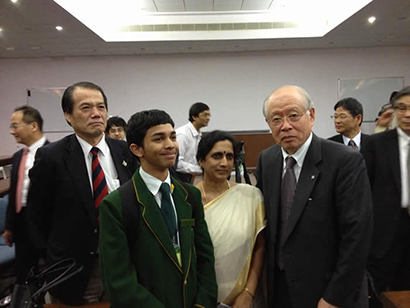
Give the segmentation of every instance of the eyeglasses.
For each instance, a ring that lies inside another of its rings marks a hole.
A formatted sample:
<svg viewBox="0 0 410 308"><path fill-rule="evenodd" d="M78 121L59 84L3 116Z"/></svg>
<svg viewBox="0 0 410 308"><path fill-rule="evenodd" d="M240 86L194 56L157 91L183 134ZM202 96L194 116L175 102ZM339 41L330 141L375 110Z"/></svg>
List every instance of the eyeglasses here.
<svg viewBox="0 0 410 308"><path fill-rule="evenodd" d="M32 120L31 122L27 122L18 124L14 123L9 126L10 130L15 130L22 126L31 124L32 122L33 124Z"/></svg>
<svg viewBox="0 0 410 308"><path fill-rule="evenodd" d="M335 115L331 115L330 118L334 120L337 120L339 118L342 120L347 119L349 116L345 114L339 114L341 115L336 114Z"/></svg>
<svg viewBox="0 0 410 308"><path fill-rule="evenodd" d="M288 121L293 123L299 121L303 115L310 111L307 111L303 113L293 112L284 117L274 116L269 119L268 118L268 123L272 124L272 126L278 126L283 124L284 122L285 117L288 120Z"/></svg>
<svg viewBox="0 0 410 308"><path fill-rule="evenodd" d="M396 112L400 113L404 113L408 110L410 110L410 105L407 105L401 104L396 106L393 108L397 111Z"/></svg>
<svg viewBox="0 0 410 308"><path fill-rule="evenodd" d="M120 133L125 131L126 130L122 127L119 127L115 128L110 128L109 131L110 133L114 133L118 132Z"/></svg>

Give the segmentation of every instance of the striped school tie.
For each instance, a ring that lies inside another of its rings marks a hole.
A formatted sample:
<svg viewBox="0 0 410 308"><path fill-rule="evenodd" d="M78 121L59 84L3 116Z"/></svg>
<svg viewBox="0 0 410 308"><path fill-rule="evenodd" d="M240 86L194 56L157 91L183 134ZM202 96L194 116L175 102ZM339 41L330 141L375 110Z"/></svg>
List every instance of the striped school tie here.
<svg viewBox="0 0 410 308"><path fill-rule="evenodd" d="M93 188L94 202L96 211L97 221L98 219L98 210L100 203L108 193L108 187L106 181L104 172L100 164L98 156L99 149L96 147L91 148L92 160L92 172Z"/></svg>

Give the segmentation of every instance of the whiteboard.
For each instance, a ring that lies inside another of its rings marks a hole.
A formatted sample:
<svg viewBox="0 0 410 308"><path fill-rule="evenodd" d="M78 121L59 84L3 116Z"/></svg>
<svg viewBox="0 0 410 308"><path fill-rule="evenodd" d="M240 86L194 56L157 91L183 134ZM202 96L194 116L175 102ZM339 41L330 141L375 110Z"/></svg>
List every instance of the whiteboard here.
<svg viewBox="0 0 410 308"><path fill-rule="evenodd" d="M44 132L58 133L65 132L73 132L73 129L67 123L62 110L61 104L61 100L66 87L59 87L57 88L33 88L27 89L28 101L28 105L38 110L42 116L44 121L43 128Z"/></svg>
<svg viewBox="0 0 410 308"><path fill-rule="evenodd" d="M377 117L382 105L389 103L390 94L394 91L400 91L404 86L404 77L378 77L374 78L367 78L347 79L338 78L338 100L349 97L356 98L363 106L364 111L363 122L374 122Z"/></svg>

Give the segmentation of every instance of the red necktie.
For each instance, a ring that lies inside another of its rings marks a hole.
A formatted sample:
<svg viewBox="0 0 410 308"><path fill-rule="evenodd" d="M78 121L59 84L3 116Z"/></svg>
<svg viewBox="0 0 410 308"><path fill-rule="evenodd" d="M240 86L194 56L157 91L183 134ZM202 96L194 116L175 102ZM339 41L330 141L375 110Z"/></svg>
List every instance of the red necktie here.
<svg viewBox="0 0 410 308"><path fill-rule="evenodd" d="M18 172L18 178L16 192L16 205L15 203L16 209L16 213L20 212L22 208L22 199L23 187L25 176L26 161L27 159L28 148L25 148L22 154Z"/></svg>
<svg viewBox="0 0 410 308"><path fill-rule="evenodd" d="M98 208L100 204L100 203L108 193L108 189L106 181L104 172L100 164L98 156L99 149L97 147L93 147L91 150L92 156L92 174L93 186L94 202L96 210L97 220L98 218Z"/></svg>

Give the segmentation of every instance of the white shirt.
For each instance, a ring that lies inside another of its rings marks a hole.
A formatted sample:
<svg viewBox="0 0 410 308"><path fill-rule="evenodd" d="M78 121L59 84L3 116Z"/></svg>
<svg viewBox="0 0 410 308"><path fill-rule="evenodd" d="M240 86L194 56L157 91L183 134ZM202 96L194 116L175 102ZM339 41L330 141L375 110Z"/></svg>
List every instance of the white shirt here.
<svg viewBox="0 0 410 308"><path fill-rule="evenodd" d="M26 161L25 165L24 178L22 190L22 200L21 198L22 207L25 207L27 202L27 197L30 181L28 174L30 169L33 167L34 162L36 153L38 149L39 148L45 144L46 140L44 136L28 147L28 149Z"/></svg>
<svg viewBox="0 0 410 308"><path fill-rule="evenodd" d="M343 135L342 134L344 144L347 146L349 146L350 139L351 140L353 140L357 146L360 151L361 145L361 132L359 132L355 137L351 139Z"/></svg>
<svg viewBox="0 0 410 308"><path fill-rule="evenodd" d="M283 159L284 157L283 164L282 177L284 176L285 172L286 162L286 158L289 156L293 157L296 161L296 163L293 169L295 173L296 181L298 181L303 164L306 155L311 143L313 134L311 133L307 140L306 141L302 146L302 147L298 149L296 153L292 155L287 154L284 150L282 147L282 149Z"/></svg>
<svg viewBox="0 0 410 308"><path fill-rule="evenodd" d="M105 135L103 135L102 139L95 147L99 148L98 157L99 161L104 173L109 193L115 190L120 186L120 182L118 176L111 154L109 147L105 139ZM83 151L90 183L91 192L93 193L92 166L92 156L91 152L92 146L88 142L76 135L77 138Z"/></svg>
<svg viewBox="0 0 410 308"><path fill-rule="evenodd" d="M142 167L140 167L139 171L142 179L145 183L149 191L151 192L155 199L160 209L161 209L162 192L160 191L160 187L163 182L161 181L157 178L151 175L144 171ZM176 224L178 227L178 218L176 209L173 198L172 197L173 190L173 186L171 183L169 171L167 177L164 182L170 185L171 200L173 207L175 215L176 220ZM179 245L179 232L177 229L177 239Z"/></svg>
<svg viewBox="0 0 410 308"><path fill-rule="evenodd" d="M183 173L190 174L201 174L202 170L197 161L196 156L199 142L203 133L197 131L191 122L188 122L187 124L176 129L177 140L179 145L179 157L176 171Z"/></svg>
<svg viewBox="0 0 410 308"><path fill-rule="evenodd" d="M402 131L401 128L397 127L399 147L400 166L401 178L401 205L403 208L407 208L409 203L409 199L408 182L407 158L409 154L409 150L410 138L407 134Z"/></svg>

